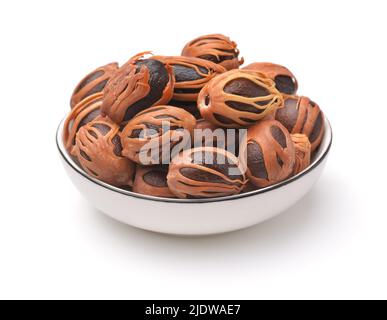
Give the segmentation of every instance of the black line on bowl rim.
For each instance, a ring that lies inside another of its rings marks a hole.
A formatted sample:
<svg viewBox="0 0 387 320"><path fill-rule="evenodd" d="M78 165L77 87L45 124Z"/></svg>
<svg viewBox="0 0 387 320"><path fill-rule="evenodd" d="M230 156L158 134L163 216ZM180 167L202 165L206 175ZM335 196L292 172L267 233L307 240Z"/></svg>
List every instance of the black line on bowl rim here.
<svg viewBox="0 0 387 320"><path fill-rule="evenodd" d="M329 128L329 143L325 150L315 162L306 169L300 173L276 184L264 188L243 193L224 197L212 198L188 199L163 198L146 195L142 195L134 192L121 189L110 185L89 176L70 159L63 146L62 137L59 137L60 129L63 125L64 119L60 122L56 132L56 144L60 154L70 167L76 171L79 174L86 178L90 181L100 186L120 194L144 200L149 200L157 202L163 202L185 204L197 204L227 201L236 200L261 194L280 188L297 180L316 168L325 158L329 152L333 141L333 135L330 123L325 116L325 123Z"/></svg>

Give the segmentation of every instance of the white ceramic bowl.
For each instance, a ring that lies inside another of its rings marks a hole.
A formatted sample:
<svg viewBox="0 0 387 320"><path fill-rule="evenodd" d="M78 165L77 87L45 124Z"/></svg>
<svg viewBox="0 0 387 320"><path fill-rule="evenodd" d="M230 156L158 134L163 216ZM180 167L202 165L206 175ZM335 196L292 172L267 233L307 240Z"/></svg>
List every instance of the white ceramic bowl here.
<svg viewBox="0 0 387 320"><path fill-rule="evenodd" d="M169 199L138 194L115 187L90 177L80 168L74 162L67 153L62 142L63 120L59 126L56 137L57 146L65 169L71 180L85 198L96 208L115 219L124 223L143 229L156 232L180 235L205 235L228 232L249 227L274 217L289 208L301 199L310 190L321 174L326 163L332 140L332 132L329 122L325 119L325 133L321 144L310 166L302 172L284 181L266 188L237 195L210 199Z"/></svg>

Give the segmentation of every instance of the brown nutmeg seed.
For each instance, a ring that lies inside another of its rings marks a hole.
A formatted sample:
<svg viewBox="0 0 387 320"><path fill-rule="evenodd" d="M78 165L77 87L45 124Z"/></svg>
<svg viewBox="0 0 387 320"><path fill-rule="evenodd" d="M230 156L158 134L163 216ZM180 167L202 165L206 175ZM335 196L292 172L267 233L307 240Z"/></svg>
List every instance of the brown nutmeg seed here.
<svg viewBox="0 0 387 320"><path fill-rule="evenodd" d="M187 139L186 143L190 145L193 131L196 124L196 120L193 116L183 109L170 106L155 106L140 113L127 123L121 134L121 139L123 147L122 154L126 157L137 163L144 165L169 163L171 155L170 153L174 146L180 143L184 143L184 139Z"/></svg>
<svg viewBox="0 0 387 320"><path fill-rule="evenodd" d="M245 70L250 70L260 72L264 74L275 82L276 87L278 91L285 94L292 95L296 93L298 88L298 84L297 80L291 71L285 67L277 64L261 62L256 62L258 63L253 63L248 65L243 68Z"/></svg>
<svg viewBox="0 0 387 320"><path fill-rule="evenodd" d="M233 70L222 74L211 80L201 91L198 98L198 107L203 118L221 127L233 128L237 128L249 126L268 116L283 104L283 97L275 87L275 83L264 75L253 71L245 70Z"/></svg>
<svg viewBox="0 0 387 320"><path fill-rule="evenodd" d="M165 104L169 102L173 95L174 79L173 73L171 67L164 65L161 61L150 59L142 59L143 55L149 52L145 52L132 57L129 61L118 70L114 77L110 79L103 90L104 96L102 108L102 112L107 115L118 125L131 119L140 112L152 106Z"/></svg>
<svg viewBox="0 0 387 320"><path fill-rule="evenodd" d="M239 51L236 43L232 41L227 37L221 34L212 34L199 37L187 43L182 52L182 56L193 57L204 59L219 64L228 70L237 69L244 61L242 57L239 61Z"/></svg>
<svg viewBox="0 0 387 320"><path fill-rule="evenodd" d="M289 133L283 125L277 121L273 120L264 120L247 129L247 145L241 146L241 159L247 166L247 175L251 182L258 187L266 187L279 182L289 177L293 170L295 162L295 149Z"/></svg>
<svg viewBox="0 0 387 320"><path fill-rule="evenodd" d="M200 147L183 151L183 152L175 157L170 164L167 179L170 190L179 198L207 198L231 195L240 193L244 186L247 182L242 165L237 157L223 149L208 147Z"/></svg>
<svg viewBox="0 0 387 320"><path fill-rule="evenodd" d="M76 87L73 92L70 103L72 109L77 104L87 97L97 93L102 92L108 81L117 71L119 67L117 63L111 63L104 66L98 68L84 77Z"/></svg>
<svg viewBox="0 0 387 320"><path fill-rule="evenodd" d="M171 198L175 198L175 196L169 189L167 184L167 180L168 166L137 166L135 178L133 186L133 191L142 194L161 197Z"/></svg>
<svg viewBox="0 0 387 320"><path fill-rule="evenodd" d="M135 167L134 163L121 155L122 148L119 133L119 126L106 117L90 122L84 126L80 128L76 136L76 142L71 154L76 157L81 166L90 176L115 186L119 186L132 185Z"/></svg>
<svg viewBox="0 0 387 320"><path fill-rule="evenodd" d="M291 96L285 96L284 107L277 110L275 115L275 119L282 123L288 130L291 134L298 133L304 134L308 137L311 144L311 151L314 152L321 143L324 131L324 117L323 113L317 104L308 98L307 97Z"/></svg>

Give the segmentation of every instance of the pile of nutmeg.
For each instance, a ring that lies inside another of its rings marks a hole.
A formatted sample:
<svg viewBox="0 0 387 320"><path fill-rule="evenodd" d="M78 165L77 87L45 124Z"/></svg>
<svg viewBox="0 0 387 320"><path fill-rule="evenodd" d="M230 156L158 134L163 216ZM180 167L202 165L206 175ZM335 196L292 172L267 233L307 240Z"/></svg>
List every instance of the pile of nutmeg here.
<svg viewBox="0 0 387 320"><path fill-rule="evenodd" d="M324 116L318 105L307 97L296 96L298 86L296 78L288 69L280 65L269 63L253 63L239 70L243 62L236 44L223 34L213 34L200 37L189 42L184 48L180 56L154 56L147 52L136 55L120 67L117 63L111 63L96 69L85 77L76 87L71 98L71 110L65 121L63 139L67 150L73 159L88 175L117 187L143 194L160 197L203 198L226 196L270 186L302 171L309 166L313 154L322 140L324 128ZM195 139L198 130L203 134Z"/></svg>

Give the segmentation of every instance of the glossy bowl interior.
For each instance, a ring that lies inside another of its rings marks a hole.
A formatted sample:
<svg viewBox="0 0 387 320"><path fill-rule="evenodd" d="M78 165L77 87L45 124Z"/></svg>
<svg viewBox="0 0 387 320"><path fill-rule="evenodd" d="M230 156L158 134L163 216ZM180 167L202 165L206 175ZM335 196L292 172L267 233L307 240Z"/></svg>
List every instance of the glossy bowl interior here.
<svg viewBox="0 0 387 320"><path fill-rule="evenodd" d="M66 151L62 139L64 121L61 122L57 130L56 141L61 160L68 175L81 194L96 208L115 219L127 224L146 230L170 234L187 235L204 235L228 232L248 227L257 224L275 216L292 206L302 198L311 188L321 174L325 165L332 141L332 132L329 121L325 119L325 130L322 142L314 157L310 166L300 173L277 184L257 190L231 196L207 199L170 199L139 194L112 186L87 175L71 158Z"/></svg>

